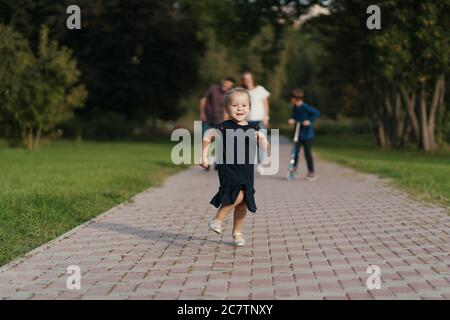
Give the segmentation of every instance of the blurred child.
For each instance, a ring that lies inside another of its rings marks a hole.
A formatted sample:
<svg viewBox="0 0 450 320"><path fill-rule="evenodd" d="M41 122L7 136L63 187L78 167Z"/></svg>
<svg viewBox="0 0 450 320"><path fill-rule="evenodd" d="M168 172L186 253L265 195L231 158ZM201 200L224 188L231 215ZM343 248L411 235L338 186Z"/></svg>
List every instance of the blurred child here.
<svg viewBox="0 0 450 320"><path fill-rule="evenodd" d="M313 125L320 113L317 109L309 105L304 102L304 92L300 89L295 89L291 91L290 97L293 108L291 117L288 121L289 124L294 125L297 121L301 124L299 135L297 152L295 156L294 171L298 177L298 153L303 145L305 157L307 163L308 173L306 177L307 181L312 181L316 180L312 150L312 144L314 137L314 129Z"/></svg>
<svg viewBox="0 0 450 320"><path fill-rule="evenodd" d="M245 133L250 130L249 134L253 135L262 150L268 150L268 142L266 137L263 133L259 132L257 127L250 125L247 121L251 106L250 96L247 90L240 88L229 90L225 95L224 100L224 104L230 120L225 121L216 127L222 134L223 147L222 158L222 163L217 163L220 185L219 190L210 203L219 209L215 217L209 221L209 228L216 233L221 234L223 230L224 219L234 208L234 222L232 234L235 246L245 246L245 240L242 231L247 209L255 214L256 208L254 197L254 165L253 160L250 155L250 148L251 144L244 139L245 145L245 157L244 163L240 163L236 160L239 156L237 150L242 150L233 140L232 145L234 148L234 160L229 163L227 153L232 151L226 149L231 144L226 142L227 138L227 131L231 130L233 134ZM208 167L209 163L208 156L208 149L211 143L216 137L212 134L205 134L202 145L202 155L200 165L204 168ZM237 132L238 128L242 130Z"/></svg>

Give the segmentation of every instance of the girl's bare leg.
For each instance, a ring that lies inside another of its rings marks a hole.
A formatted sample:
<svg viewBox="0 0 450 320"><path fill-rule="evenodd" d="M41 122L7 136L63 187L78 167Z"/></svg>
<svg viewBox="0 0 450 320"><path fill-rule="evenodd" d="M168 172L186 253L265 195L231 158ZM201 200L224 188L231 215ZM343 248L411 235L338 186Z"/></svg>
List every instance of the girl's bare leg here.
<svg viewBox="0 0 450 320"><path fill-rule="evenodd" d="M231 211L234 208L240 204L241 204L244 198L244 192L242 191L241 190L234 204L226 206L221 206L216 215L215 219L223 222L226 217Z"/></svg>
<svg viewBox="0 0 450 320"><path fill-rule="evenodd" d="M244 225L246 213L247 211L247 207L245 202L242 202L234 208L234 218L233 235L237 233L241 233L242 226Z"/></svg>

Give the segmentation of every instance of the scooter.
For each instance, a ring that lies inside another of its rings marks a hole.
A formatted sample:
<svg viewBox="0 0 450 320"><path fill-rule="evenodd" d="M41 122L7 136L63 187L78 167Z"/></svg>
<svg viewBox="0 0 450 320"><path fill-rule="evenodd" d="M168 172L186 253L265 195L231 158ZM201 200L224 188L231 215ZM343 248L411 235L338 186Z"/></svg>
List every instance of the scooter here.
<svg viewBox="0 0 450 320"><path fill-rule="evenodd" d="M295 157L298 151L298 144L300 128L300 122L296 122L295 135L294 133L293 144L291 150L289 163L288 168L287 180L293 180L297 178L297 175L294 169L295 169L294 164L295 166Z"/></svg>

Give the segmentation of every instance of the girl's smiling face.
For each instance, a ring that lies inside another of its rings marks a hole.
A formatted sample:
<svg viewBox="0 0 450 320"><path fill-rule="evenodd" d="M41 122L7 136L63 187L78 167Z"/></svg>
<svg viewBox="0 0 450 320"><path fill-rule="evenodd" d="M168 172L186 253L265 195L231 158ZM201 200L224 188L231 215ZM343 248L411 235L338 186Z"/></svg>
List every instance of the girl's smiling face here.
<svg viewBox="0 0 450 320"><path fill-rule="evenodd" d="M250 103L248 94L240 92L238 92L231 95L230 97L230 101L227 107L228 112L232 120L238 123L245 123L250 111Z"/></svg>

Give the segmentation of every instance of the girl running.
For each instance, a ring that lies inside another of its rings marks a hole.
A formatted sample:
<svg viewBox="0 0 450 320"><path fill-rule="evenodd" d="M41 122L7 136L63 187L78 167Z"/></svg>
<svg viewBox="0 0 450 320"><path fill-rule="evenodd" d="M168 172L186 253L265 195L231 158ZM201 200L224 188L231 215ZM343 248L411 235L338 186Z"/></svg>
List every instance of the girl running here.
<svg viewBox="0 0 450 320"><path fill-rule="evenodd" d="M234 209L234 222L232 234L235 246L245 246L245 240L242 231L247 209L255 214L257 208L254 199L254 161L250 155L252 153L250 139L254 138L262 150L267 151L268 147L268 142L266 137L263 133L258 131L258 127L254 125L248 125L247 118L250 112L251 106L251 100L249 92L242 88L237 88L226 92L224 99L224 104L230 118L230 120L225 121L216 127L222 135L214 134L205 134L202 144L202 154L200 165L205 168L209 166L208 155L208 150L211 143L218 135L222 140L222 155L220 155L223 161L217 165L220 184L219 190L210 202L214 206L219 209L215 217L209 221L209 228L220 235L223 231L224 221L227 215ZM230 154L227 156L232 150L228 150L231 144L234 150L234 158L230 160ZM237 145L236 140L243 142L246 148L241 148ZM235 140L227 144L227 137L231 137ZM244 139L239 139L239 133L244 134ZM238 154L245 149L245 156ZM244 158L244 162L239 160ZM256 143L252 144L256 147Z"/></svg>

